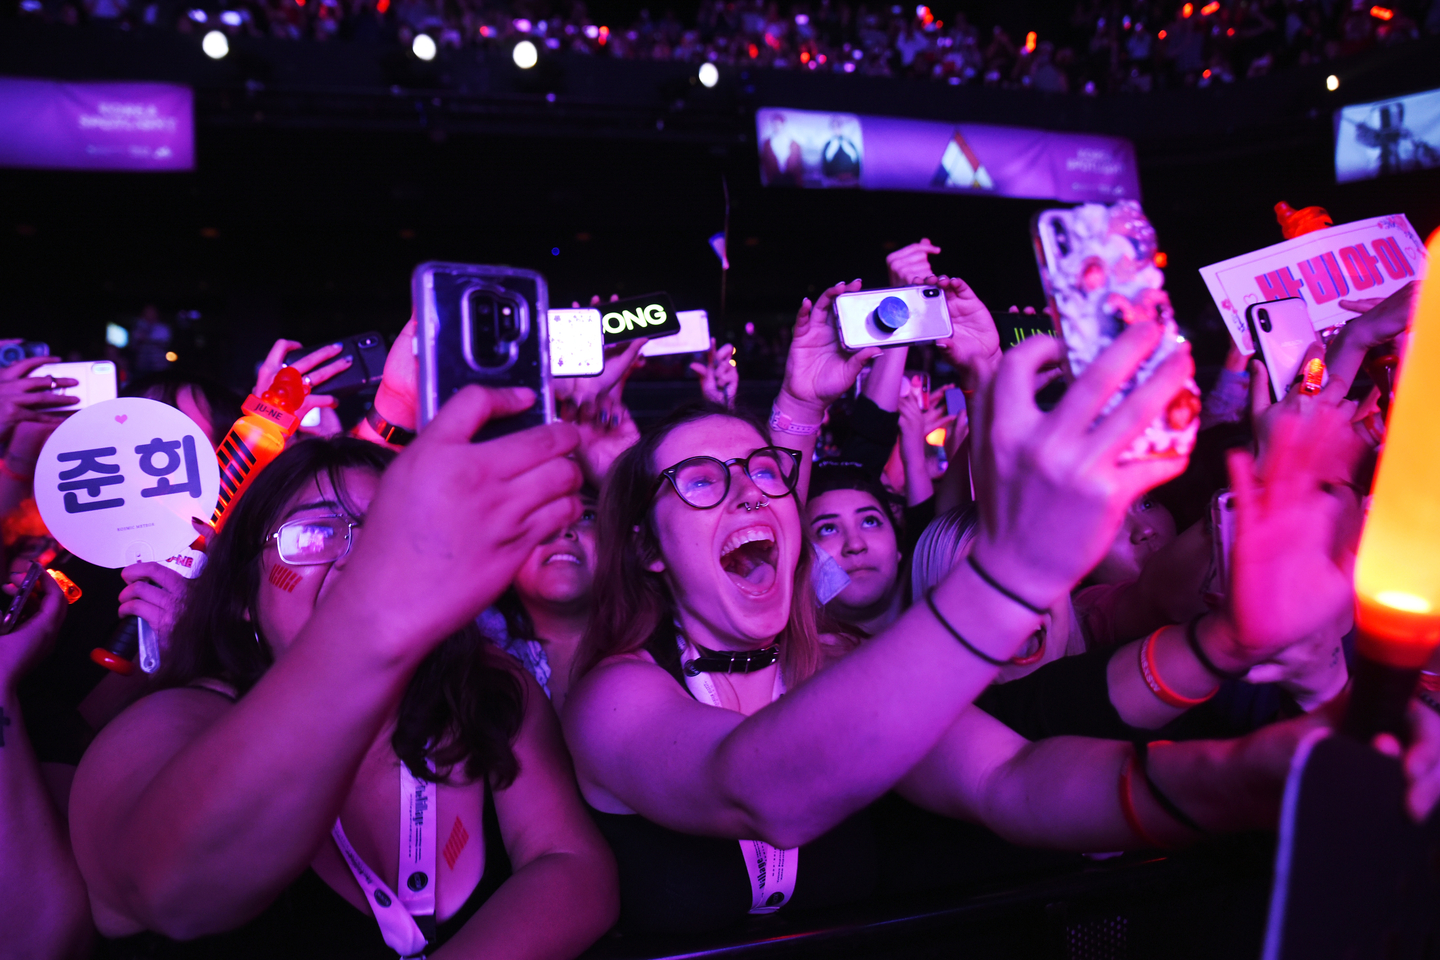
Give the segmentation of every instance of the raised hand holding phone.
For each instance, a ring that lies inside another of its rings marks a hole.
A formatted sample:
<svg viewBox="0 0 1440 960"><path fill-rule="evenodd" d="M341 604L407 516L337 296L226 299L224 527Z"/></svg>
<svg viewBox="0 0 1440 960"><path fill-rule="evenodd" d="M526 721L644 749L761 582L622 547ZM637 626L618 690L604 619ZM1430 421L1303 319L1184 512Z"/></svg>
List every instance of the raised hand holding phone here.
<svg viewBox="0 0 1440 960"><path fill-rule="evenodd" d="M992 376L1000 360L1001 352L999 333L990 311L965 281L957 277L927 277L923 282L932 283L942 289L953 330L951 336L936 342L936 346L944 350L951 363L961 371L963 389L972 391Z"/></svg>
<svg viewBox="0 0 1440 960"><path fill-rule="evenodd" d="M534 546L579 516L581 469L569 458L581 437L570 423L553 423L473 444L470 439L490 420L518 415L535 406L535 394L523 388L486 388L472 385L461 388L387 470L366 516L365 531L352 552L344 575L322 605L347 621L360 617L371 635L399 657L419 659L445 637L468 622L502 593Z"/></svg>
<svg viewBox="0 0 1440 960"><path fill-rule="evenodd" d="M303 381L311 390L295 413L302 419L315 407L333 407L339 402L336 398L327 394L315 392L323 383L350 367L354 360L344 357L334 360L342 351L344 344L334 343L317 349L292 363L286 362L286 356L303 346L297 341L282 339L275 342L257 369L255 386L251 393L257 397L269 390L279 369L292 366L301 376Z"/></svg>
<svg viewBox="0 0 1440 960"><path fill-rule="evenodd" d="M861 281L857 279L848 283L837 284L823 291L814 302L805 297L798 312L781 391L781 398L793 403L802 411L813 412L817 425L825 409L851 387L866 363L884 352L878 347L867 347L852 353L844 348L838 334L835 309L836 298L842 294L861 291Z"/></svg>
<svg viewBox="0 0 1440 960"><path fill-rule="evenodd" d="M1114 539L1128 506L1138 495L1182 473L1187 458L1124 461L1123 453L1193 375L1188 345L1182 345L1156 369L1152 377L1129 395L1102 421L1095 423L1102 408L1154 350L1163 332L1159 323L1139 322L1126 329L1072 385L1054 410L1044 414L1033 399L1043 368L1058 361L1064 345L1049 337L1032 337L1007 352L990 384L978 391L970 425L974 446L973 466L981 523L974 554L1001 583L1026 586L1026 600L1037 607L1046 608L1096 566ZM1052 549L1058 537L1074 546L1062 555Z"/></svg>

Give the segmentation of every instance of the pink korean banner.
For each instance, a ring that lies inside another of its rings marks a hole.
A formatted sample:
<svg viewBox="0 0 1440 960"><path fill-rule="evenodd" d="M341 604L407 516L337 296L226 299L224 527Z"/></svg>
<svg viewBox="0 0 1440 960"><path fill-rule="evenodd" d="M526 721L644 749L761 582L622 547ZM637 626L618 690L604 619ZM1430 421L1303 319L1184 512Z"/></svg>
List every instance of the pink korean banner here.
<svg viewBox="0 0 1440 960"><path fill-rule="evenodd" d="M1255 351L1244 315L1247 305L1290 297L1304 298L1313 327L1321 331L1340 325L1357 315L1338 306L1341 300L1385 298L1407 283L1424 277L1427 262L1424 244L1403 213L1332 226L1200 269L1200 273L1236 344L1247 356Z"/></svg>
<svg viewBox="0 0 1440 960"><path fill-rule="evenodd" d="M189 87L156 83L70 83L36 79L0 78L0 166L60 169L136 171L186 171L194 168L193 97Z"/></svg>

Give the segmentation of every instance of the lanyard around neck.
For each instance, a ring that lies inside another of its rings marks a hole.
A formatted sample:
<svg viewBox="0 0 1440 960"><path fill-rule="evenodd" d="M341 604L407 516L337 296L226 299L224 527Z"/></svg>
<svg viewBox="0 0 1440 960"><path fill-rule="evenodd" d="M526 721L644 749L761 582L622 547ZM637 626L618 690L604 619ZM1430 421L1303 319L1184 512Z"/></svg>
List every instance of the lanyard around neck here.
<svg viewBox="0 0 1440 960"><path fill-rule="evenodd" d="M402 760L400 767L399 877L401 881L397 895L356 853L345 834L338 817L331 832L348 867L366 895L385 942L402 958L423 958L435 928L435 915L437 787L433 781L416 779Z"/></svg>
<svg viewBox="0 0 1440 960"><path fill-rule="evenodd" d="M762 841L741 839L739 843L752 892L751 914L766 914L775 912L792 899L797 878L799 848L780 849ZM685 664L701 656L696 646L677 631L677 641L685 684L697 701L724 709L712 674L707 672L692 673L684 669ZM786 690L781 666L777 664L771 703L785 694Z"/></svg>

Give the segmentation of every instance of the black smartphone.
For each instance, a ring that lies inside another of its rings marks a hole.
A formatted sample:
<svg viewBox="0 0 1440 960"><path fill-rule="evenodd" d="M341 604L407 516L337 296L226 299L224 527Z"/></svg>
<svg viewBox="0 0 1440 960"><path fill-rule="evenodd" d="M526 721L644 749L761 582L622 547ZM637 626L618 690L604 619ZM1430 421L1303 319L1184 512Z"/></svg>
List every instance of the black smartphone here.
<svg viewBox="0 0 1440 960"><path fill-rule="evenodd" d="M646 337L654 339L680 333L681 324L671 299L666 292L657 292L648 295L624 299L600 305L605 344L609 345Z"/></svg>
<svg viewBox="0 0 1440 960"><path fill-rule="evenodd" d="M554 421L548 339L548 290L544 278L535 271L499 266L428 262L417 267L412 276L412 301L418 322L417 347L419 374L419 423L422 428L434 419L443 403L469 383L492 387L527 387L537 394L537 403L525 412L488 422L473 439L481 441Z"/></svg>
<svg viewBox="0 0 1440 960"><path fill-rule="evenodd" d="M23 341L25 342L0 345L0 368L7 367L23 359L50 355L50 349L47 343L36 341Z"/></svg>
<svg viewBox="0 0 1440 960"><path fill-rule="evenodd" d="M368 388L378 386L381 380L388 349L384 339L380 333L372 331L346 337L340 341L342 348L340 353L324 363L328 364L348 355L353 359L350 367L315 387L315 392L335 396L349 395ZM328 344L304 347L288 352L284 362L289 365Z"/></svg>
<svg viewBox="0 0 1440 960"><path fill-rule="evenodd" d="M21 622L23 613L33 594L44 569L40 563L32 561L25 576L0 623L0 635L5 635L13 631Z"/></svg>

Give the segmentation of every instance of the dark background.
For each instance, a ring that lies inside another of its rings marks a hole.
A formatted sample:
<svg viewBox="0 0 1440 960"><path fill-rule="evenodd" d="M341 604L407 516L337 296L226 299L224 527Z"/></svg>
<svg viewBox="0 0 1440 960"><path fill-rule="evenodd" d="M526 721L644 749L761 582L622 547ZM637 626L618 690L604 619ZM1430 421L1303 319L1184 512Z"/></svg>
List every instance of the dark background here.
<svg viewBox="0 0 1440 960"><path fill-rule="evenodd" d="M409 314L409 271L426 259L512 264L545 272L555 305L591 295L669 290L679 308L706 308L717 328L733 335L747 321L766 332L790 321L800 297L843 279L883 283L885 252L925 235L944 248L936 266L967 278L993 309L1042 302L1028 234L1030 215L1048 202L899 193L761 189L752 111L767 104L1129 135L1137 146L1144 203L1169 258L1167 287L1204 363L1219 362L1227 341L1196 268L1282 239L1270 209L1276 201L1327 207L1337 222L1403 211L1423 237L1440 225L1440 170L1340 186L1333 179L1332 113L1339 105L1440 86L1440 43L1431 38L1326 68L1303 68L1222 88L1092 98L854 77L729 71L715 90L702 89L687 66L558 56L523 74L503 57L472 49L448 52L428 66L395 49L238 38L226 61L208 62L192 37L30 25L0 20L0 69L9 75L182 81L196 87L197 169L189 174L118 174L0 170L0 333L49 341L55 352L99 356L105 321L126 322L149 303L167 320L184 310L200 314L175 344L183 363L205 363L241 387L270 341L281 335L311 343L372 328L393 335ZM722 315L721 271L706 239L723 228L728 184L731 271ZM1338 94L1323 88L1330 71L1343 77Z"/></svg>

